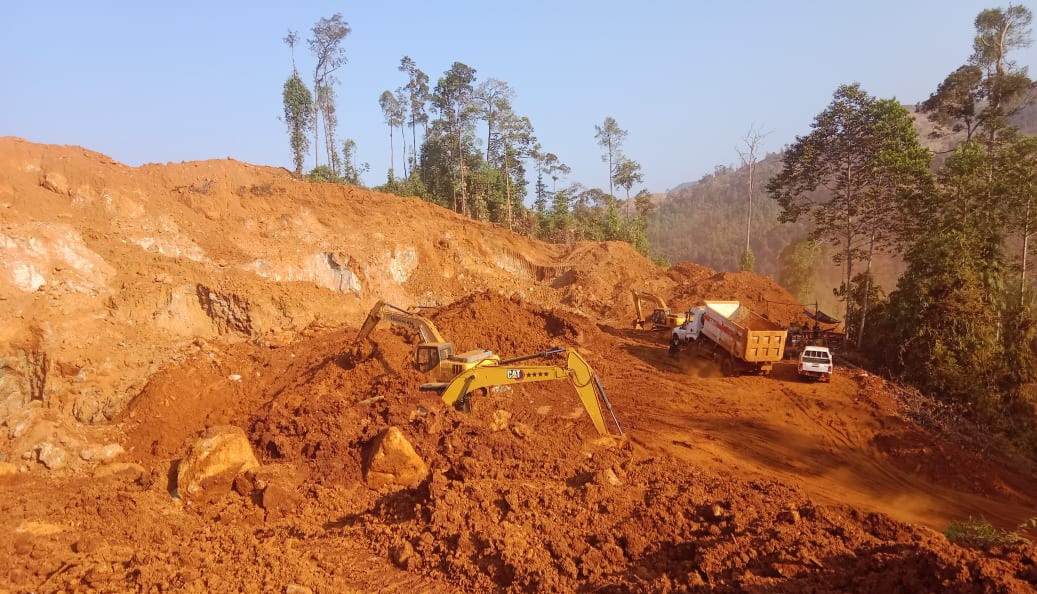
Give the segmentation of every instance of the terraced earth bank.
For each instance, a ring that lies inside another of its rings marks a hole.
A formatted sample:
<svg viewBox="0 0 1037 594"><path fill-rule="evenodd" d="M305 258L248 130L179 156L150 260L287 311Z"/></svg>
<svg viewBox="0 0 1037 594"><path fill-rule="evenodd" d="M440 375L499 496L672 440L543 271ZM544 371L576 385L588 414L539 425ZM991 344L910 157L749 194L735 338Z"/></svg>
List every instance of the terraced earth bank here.
<svg viewBox="0 0 1037 594"><path fill-rule="evenodd" d="M744 273L720 273L690 262L661 270L620 243L547 245L412 199L298 181L282 170L221 161L127 167L87 150L3 138L0 144L0 592L1033 592L1037 583L1037 547L1025 544L961 547L941 535L950 522L980 517L1008 530L1037 513L1037 466L949 409L874 375L844 365L829 384L799 383L791 363L779 364L769 377L722 377L714 362L688 353L670 356L665 333L633 331L631 288L660 294L679 310L709 299L735 299L782 323L804 322L793 298L771 280ZM562 347L576 349L600 375L624 435L598 436L572 388L565 381L511 386L475 399L470 413L459 412L418 387L429 379L412 367L415 333L382 325L362 358L348 353L366 312L379 299L422 310L460 351L486 347L506 358Z"/></svg>

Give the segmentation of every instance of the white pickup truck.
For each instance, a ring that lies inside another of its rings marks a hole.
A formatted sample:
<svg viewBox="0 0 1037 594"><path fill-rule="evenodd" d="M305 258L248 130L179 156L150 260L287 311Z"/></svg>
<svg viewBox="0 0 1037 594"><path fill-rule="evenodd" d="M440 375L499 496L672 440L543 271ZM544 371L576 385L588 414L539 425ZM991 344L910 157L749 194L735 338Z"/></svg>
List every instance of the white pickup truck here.
<svg viewBox="0 0 1037 594"><path fill-rule="evenodd" d="M803 378L810 377L830 382L833 369L833 362L831 353L828 347L807 345L801 352L797 369L800 377Z"/></svg>

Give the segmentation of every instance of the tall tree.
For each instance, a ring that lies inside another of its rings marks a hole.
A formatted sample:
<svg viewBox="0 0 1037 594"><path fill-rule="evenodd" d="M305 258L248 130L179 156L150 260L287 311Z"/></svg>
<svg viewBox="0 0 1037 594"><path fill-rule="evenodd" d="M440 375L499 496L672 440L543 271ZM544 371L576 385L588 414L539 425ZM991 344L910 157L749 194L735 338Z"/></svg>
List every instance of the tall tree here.
<svg viewBox="0 0 1037 594"><path fill-rule="evenodd" d="M1031 240L1037 233L1037 136L1023 136L997 154L997 169L999 173L994 180L997 185L997 194L1003 197L1002 205L1006 206L1008 227L1021 241L1019 285L1019 303L1022 308L1026 293L1026 277L1028 269L1028 256L1031 249Z"/></svg>
<svg viewBox="0 0 1037 594"><path fill-rule="evenodd" d="M371 169L368 163L357 163L356 156L356 144L354 140L347 138L343 144L342 159L343 165L342 182L359 187L363 185L359 176Z"/></svg>
<svg viewBox="0 0 1037 594"><path fill-rule="evenodd" d="M284 84L283 93L284 119L287 126L290 139L290 144L296 175L301 175L305 156L309 147L307 132L312 123L313 115L313 103L310 91L296 72L294 72Z"/></svg>
<svg viewBox="0 0 1037 594"><path fill-rule="evenodd" d="M296 175L301 175L305 155L309 148L309 142L306 133L312 123L313 115L313 99L309 90L298 74L295 62L294 49L299 40L296 32L290 31L282 41L290 47L292 58L292 75L286 80L283 89L284 120L288 129L290 144Z"/></svg>
<svg viewBox="0 0 1037 594"><path fill-rule="evenodd" d="M926 389L947 398L963 398L974 403L988 403L997 390L1001 365L998 335L1004 302L1001 297L1004 270L1003 241L1004 216L989 191L989 157L979 143L967 143L957 149L940 173L937 189L917 202L911 216L926 230L917 234L905 257L908 267L890 298L891 319L895 334L890 339L897 348L880 350L879 354L894 357L893 365L902 369L906 377Z"/></svg>
<svg viewBox="0 0 1037 594"><path fill-rule="evenodd" d="M637 162L624 156L622 156L617 164L615 173L613 176L614 183L625 190L625 201L629 208L631 204L630 197L630 192L634 186L643 182L643 175L641 172L641 165Z"/></svg>
<svg viewBox="0 0 1037 594"><path fill-rule="evenodd" d="M390 90L386 90L379 96L379 104L382 110L385 121L389 129L390 149L390 164L388 175L390 181L395 178L394 171L394 163L395 153L393 141L395 126L403 126L403 116L401 112L401 106L396 96Z"/></svg>
<svg viewBox="0 0 1037 594"><path fill-rule="evenodd" d="M409 177L408 169L407 148L405 129L405 124L407 120L408 106L406 94L403 86L396 89L395 97L397 108L395 113L397 124L401 132L402 158L405 178Z"/></svg>
<svg viewBox="0 0 1037 594"><path fill-rule="evenodd" d="M408 56L404 56L401 60L398 70L408 75L408 82L405 86L409 100L410 125L412 133L412 146L415 152L412 162L415 166L418 160L417 149L419 145L416 140L416 127L418 123L426 125L425 131L427 134L427 127L428 117L425 106L429 96L429 77L417 67L416 63Z"/></svg>
<svg viewBox="0 0 1037 594"><path fill-rule="evenodd" d="M1010 5L1007 9L996 8L983 10L976 16L975 23L976 34L973 45L974 52L971 58L973 63L992 71L999 76L1015 69L1015 65L1007 57L1012 50L1028 47L1032 44L1031 34L1032 12L1023 5Z"/></svg>
<svg viewBox="0 0 1037 594"><path fill-rule="evenodd" d="M747 200L746 233L745 247L741 261L746 262L752 259L750 244L750 235L752 212L752 202L756 169L759 158L760 144L764 135L754 122L742 140L744 147L737 146L736 150L742 162L743 166L747 168L748 175L746 196Z"/></svg>
<svg viewBox="0 0 1037 594"><path fill-rule="evenodd" d="M614 197L613 179L616 173L616 167L620 161L621 147L628 133L627 131L620 128L613 117L607 116L601 126L595 126L596 136L599 146L606 150L602 157L602 161L608 163L609 169L609 194Z"/></svg>
<svg viewBox="0 0 1037 594"><path fill-rule="evenodd" d="M454 210L458 210L463 214L468 214L468 195L465 175L467 148L467 138L472 134L473 96L476 70L460 62L455 62L449 70L439 80L432 95L432 104L444 120L447 133L451 136L459 181L454 188L455 203Z"/></svg>
<svg viewBox="0 0 1037 594"><path fill-rule="evenodd" d="M514 96L514 92L507 83L494 78L490 78L482 82L475 91L474 99L479 105L480 113L487 125L486 156L486 161L492 165L497 165L498 160L500 144L494 140L497 123L503 113L511 111L510 103Z"/></svg>
<svg viewBox="0 0 1037 594"><path fill-rule="evenodd" d="M897 232L898 206L909 192L926 186L929 180L930 153L920 145L906 110L894 100L877 100L854 84L840 86L835 92L832 103L814 119L810 133L796 141L784 154L782 171L768 182L767 190L781 207L780 221L794 222L803 215L812 216L814 226L810 239L823 239L841 247L835 261L845 266L847 296L852 295L854 261L865 260L869 265L874 254L892 247L900 236ZM844 319L850 318L851 300L847 298ZM858 330L858 342L863 338L863 324ZM857 305L866 309L867 302Z"/></svg>
<svg viewBox="0 0 1037 594"><path fill-rule="evenodd" d="M329 111L334 118L334 94L331 88L335 82L334 73L346 63L347 57L341 43L351 31L348 23L344 21L340 13L335 13L331 18L323 17L311 28L312 36L308 41L309 47L315 58L313 94L315 102L314 107L315 117L314 121L315 167L319 165L318 144L320 121L320 115L325 117L325 138L328 145L329 165L333 154L337 153L332 144L334 137L334 120L329 124L328 119Z"/></svg>
<svg viewBox="0 0 1037 594"><path fill-rule="evenodd" d="M510 230L514 225L514 216L513 212L516 206L521 207L521 196L525 193L524 160L529 157L536 140L530 120L526 117L518 117L510 108L498 114L499 119L498 126L500 138L501 166L505 180L506 224Z"/></svg>
<svg viewBox="0 0 1037 594"><path fill-rule="evenodd" d="M341 161L335 143L335 131L337 127L337 116L334 85L326 84L321 87L317 102L324 119L324 138L329 167L334 175L338 175L341 170Z"/></svg>
<svg viewBox="0 0 1037 594"><path fill-rule="evenodd" d="M981 122L981 111L978 106L983 102L983 70L972 63L961 67L947 77L921 106L921 111L928 114L928 119L937 125L937 134L943 134L943 128L949 128L951 132L965 131L965 142L970 141Z"/></svg>

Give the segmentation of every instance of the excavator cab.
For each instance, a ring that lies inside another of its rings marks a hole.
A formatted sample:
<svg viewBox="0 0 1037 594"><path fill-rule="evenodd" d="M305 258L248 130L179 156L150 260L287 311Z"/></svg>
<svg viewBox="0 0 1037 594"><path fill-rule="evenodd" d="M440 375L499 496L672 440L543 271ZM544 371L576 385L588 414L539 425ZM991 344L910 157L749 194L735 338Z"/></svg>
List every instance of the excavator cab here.
<svg viewBox="0 0 1037 594"><path fill-rule="evenodd" d="M453 351L453 347L452 343L434 343L419 345L415 352L415 366L420 372L428 373L437 368L441 362L448 360L452 355Z"/></svg>
<svg viewBox="0 0 1037 594"><path fill-rule="evenodd" d="M670 310L667 308L655 308L651 317L651 322L657 326L669 326L670 324L668 319L670 316Z"/></svg>

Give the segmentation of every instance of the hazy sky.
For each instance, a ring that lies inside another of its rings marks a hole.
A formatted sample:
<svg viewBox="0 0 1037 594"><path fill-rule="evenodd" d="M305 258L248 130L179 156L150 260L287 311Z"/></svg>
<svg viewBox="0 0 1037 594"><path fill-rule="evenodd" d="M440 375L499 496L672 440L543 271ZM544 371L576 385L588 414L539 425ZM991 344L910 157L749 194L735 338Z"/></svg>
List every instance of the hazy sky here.
<svg viewBox="0 0 1037 594"><path fill-rule="evenodd" d="M290 51L281 41L290 28L307 38L315 21L339 11L353 30L343 43L350 62L338 73L339 138L354 138L360 159L372 165L364 180L369 186L384 182L389 164L388 133L377 100L382 91L406 84L397 67L402 56L409 54L434 82L457 60L476 69L479 82L493 76L515 89L514 110L530 118L544 150L554 152L573 169L568 180L607 189L607 171L594 137L595 127L610 115L629 133L623 152L642 165L647 188L661 192L739 159L734 149L754 121L768 132L763 148L776 151L805 131L839 84L857 81L871 94L912 103L925 99L971 52L974 16L984 8L1008 5L964 0L774 1L570 1L515 3L455 1L335 2L149 2L9 1L0 8L4 31L0 38L0 135L16 135L35 142L82 145L128 164L225 158L292 168L287 133L280 119L282 85L291 71ZM312 74L312 57L303 46L296 55L305 79ZM1037 48L1028 48L1015 56L1020 64L1034 65Z"/></svg>

